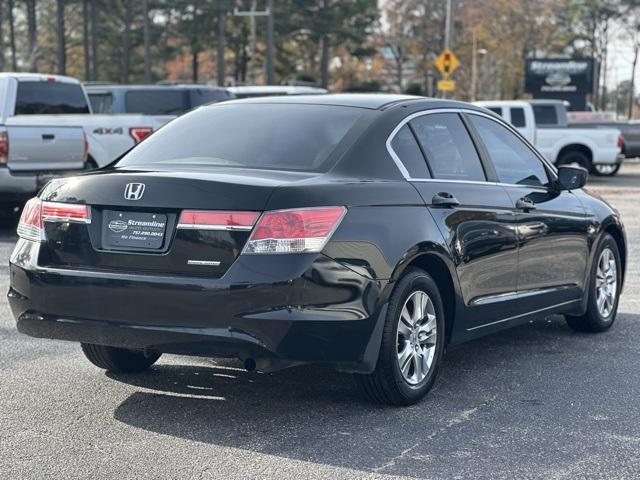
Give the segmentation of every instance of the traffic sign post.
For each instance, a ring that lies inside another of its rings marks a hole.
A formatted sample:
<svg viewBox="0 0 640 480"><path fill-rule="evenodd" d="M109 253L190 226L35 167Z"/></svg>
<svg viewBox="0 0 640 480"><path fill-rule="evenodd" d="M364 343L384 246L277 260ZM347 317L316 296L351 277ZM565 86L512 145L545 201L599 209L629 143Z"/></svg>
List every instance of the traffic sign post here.
<svg viewBox="0 0 640 480"><path fill-rule="evenodd" d="M446 79L457 69L459 65L459 61L455 55L451 50L445 49L435 61L435 66L437 67L444 79Z"/></svg>

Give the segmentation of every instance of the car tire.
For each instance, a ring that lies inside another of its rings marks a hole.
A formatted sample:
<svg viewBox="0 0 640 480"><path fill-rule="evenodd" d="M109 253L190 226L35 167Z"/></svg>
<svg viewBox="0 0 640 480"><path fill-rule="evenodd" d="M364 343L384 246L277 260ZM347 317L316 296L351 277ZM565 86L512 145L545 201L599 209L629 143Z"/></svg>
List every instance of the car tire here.
<svg viewBox="0 0 640 480"><path fill-rule="evenodd" d="M445 333L444 310L440 292L433 278L426 272L412 267L398 282L390 298L385 320L381 346L375 369L371 374L357 374L356 380L361 390L368 399L377 403L400 406L411 405L422 399L431 388L436 378L444 349ZM414 308L418 303L422 305L422 317ZM403 361L406 368L400 368Z"/></svg>
<svg viewBox="0 0 640 480"><path fill-rule="evenodd" d="M84 354L89 361L99 368L115 373L124 373L139 372L145 370L155 363L162 354L158 352L146 353L140 351L92 344L82 343L81 347Z"/></svg>
<svg viewBox="0 0 640 480"><path fill-rule="evenodd" d="M588 171L591 171L591 162L587 154L579 150L570 150L565 152L558 158L557 163L558 166L565 165L576 165L584 168Z"/></svg>
<svg viewBox="0 0 640 480"><path fill-rule="evenodd" d="M621 164L596 164L592 166L592 173L597 176L614 176L620 171Z"/></svg>
<svg viewBox="0 0 640 480"><path fill-rule="evenodd" d="M567 323L571 329L581 332L599 333L608 330L614 323L618 309L622 275L622 268L619 250L617 244L611 235L605 234L599 243L591 270L590 276L587 309L584 315L578 316L565 315Z"/></svg>

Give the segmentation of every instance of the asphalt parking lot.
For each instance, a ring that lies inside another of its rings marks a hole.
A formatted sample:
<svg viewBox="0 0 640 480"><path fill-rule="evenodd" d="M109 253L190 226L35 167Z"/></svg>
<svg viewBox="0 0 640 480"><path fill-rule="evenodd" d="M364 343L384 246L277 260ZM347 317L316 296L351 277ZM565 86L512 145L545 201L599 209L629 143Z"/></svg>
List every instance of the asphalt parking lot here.
<svg viewBox="0 0 640 480"><path fill-rule="evenodd" d="M4 294L8 288L8 259L15 239L12 225L0 227L0 394L0 479L62 478L291 479L404 478L617 478L640 478L640 244L640 164L625 165L617 178L591 179L589 188L605 197L620 210L626 224L630 250L627 280L616 324L608 333L597 335L572 333L558 316L450 349L435 388L424 402L409 408L379 407L363 402L350 377L321 367L301 367L270 374L246 374L235 362L165 356L148 372L114 377L103 373L84 359L77 344L33 339L17 333Z"/></svg>

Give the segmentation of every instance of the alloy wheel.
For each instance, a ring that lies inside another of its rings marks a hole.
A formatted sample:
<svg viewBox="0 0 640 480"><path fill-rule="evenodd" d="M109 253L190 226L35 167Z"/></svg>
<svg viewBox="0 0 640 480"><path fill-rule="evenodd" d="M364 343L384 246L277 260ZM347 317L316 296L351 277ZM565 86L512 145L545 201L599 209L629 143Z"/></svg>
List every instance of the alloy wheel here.
<svg viewBox="0 0 640 480"><path fill-rule="evenodd" d="M607 247L601 253L598 261L596 273L596 302L598 310L601 316L605 318L609 317L613 311L616 299L617 291L617 269L616 258L612 250Z"/></svg>
<svg viewBox="0 0 640 480"><path fill-rule="evenodd" d="M397 344L397 357L400 370L405 381L411 385L417 385L427 377L432 366L436 351L437 333L437 323L434 305L428 294L419 290L413 292L406 300L401 311L396 334Z"/></svg>

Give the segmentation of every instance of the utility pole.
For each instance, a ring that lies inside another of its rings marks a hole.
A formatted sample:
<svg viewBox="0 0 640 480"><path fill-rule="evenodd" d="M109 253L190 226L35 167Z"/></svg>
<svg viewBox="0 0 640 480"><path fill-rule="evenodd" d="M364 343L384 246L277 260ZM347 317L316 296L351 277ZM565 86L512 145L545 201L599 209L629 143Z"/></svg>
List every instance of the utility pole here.
<svg viewBox="0 0 640 480"><path fill-rule="evenodd" d="M477 35L476 28L475 25L472 29L472 54L471 77L471 83L470 100L474 103L477 99L477 56L478 52L477 45Z"/></svg>
<svg viewBox="0 0 640 480"><path fill-rule="evenodd" d="M145 78L145 83L150 84L152 80L151 71L151 62L150 39L150 28L149 13L148 0L143 0L143 26L144 48L144 56Z"/></svg>
<svg viewBox="0 0 640 480"><path fill-rule="evenodd" d="M241 11L236 7L234 10L234 16L240 16L249 17L250 23L250 44L251 52L248 69L249 71L249 76L251 83L256 84L255 60L257 48L256 17L267 17L271 14L269 10L259 11L257 9L257 0L252 0L251 10L247 11Z"/></svg>
<svg viewBox="0 0 640 480"><path fill-rule="evenodd" d="M57 6L56 13L56 25L57 43L58 65L58 72L61 76L66 74L66 55L65 32L65 20L64 16L65 12L65 5L64 0L57 0L56 5Z"/></svg>
<svg viewBox="0 0 640 480"><path fill-rule="evenodd" d="M270 13L267 17L266 42L267 46L266 59L266 84L271 85L275 83L274 53L274 25L273 4L273 0L267 0L267 11Z"/></svg>

